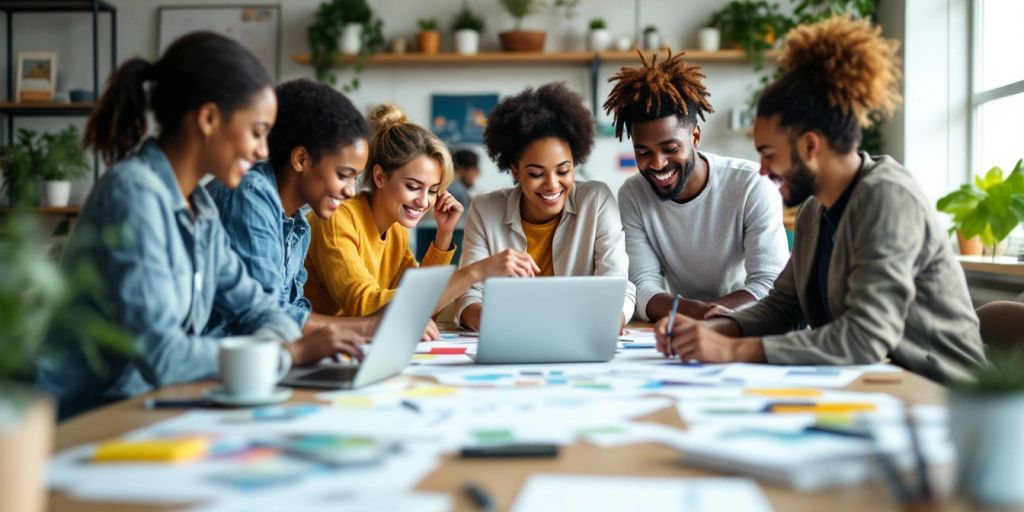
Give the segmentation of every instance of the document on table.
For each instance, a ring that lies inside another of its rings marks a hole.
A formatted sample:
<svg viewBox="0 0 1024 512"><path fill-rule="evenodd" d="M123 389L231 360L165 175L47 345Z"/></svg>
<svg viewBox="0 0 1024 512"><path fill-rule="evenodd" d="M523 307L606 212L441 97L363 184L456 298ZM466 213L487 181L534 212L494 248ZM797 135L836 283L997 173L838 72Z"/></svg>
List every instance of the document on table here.
<svg viewBox="0 0 1024 512"><path fill-rule="evenodd" d="M773 510L756 483L750 480L734 478L653 478L539 474L531 476L517 498L512 512L605 512L617 512L625 510L656 510L668 512L717 512L727 510L751 512L767 512Z"/></svg>

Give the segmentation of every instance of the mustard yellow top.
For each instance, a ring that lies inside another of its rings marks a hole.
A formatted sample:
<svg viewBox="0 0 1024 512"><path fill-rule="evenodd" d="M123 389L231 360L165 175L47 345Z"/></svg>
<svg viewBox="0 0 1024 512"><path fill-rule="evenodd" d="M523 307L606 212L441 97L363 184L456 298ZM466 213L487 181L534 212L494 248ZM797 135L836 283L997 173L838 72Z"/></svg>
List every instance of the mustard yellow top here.
<svg viewBox="0 0 1024 512"><path fill-rule="evenodd" d="M391 300L396 291L401 275L407 269L418 265L409 246L409 234L406 228L395 222L380 238L369 204L369 196L364 193L343 203L328 220L321 219L314 214L309 215L311 238L305 264L309 276L303 291L311 303L313 312L336 316L367 316L377 311ZM432 243L421 263L425 266L450 264L455 252L454 244L448 252L441 252Z"/></svg>
<svg viewBox="0 0 1024 512"><path fill-rule="evenodd" d="M546 223L540 224L535 224L522 220L521 223L526 239L526 250L541 269L540 276L554 276L552 249L554 234L562 216L558 216Z"/></svg>

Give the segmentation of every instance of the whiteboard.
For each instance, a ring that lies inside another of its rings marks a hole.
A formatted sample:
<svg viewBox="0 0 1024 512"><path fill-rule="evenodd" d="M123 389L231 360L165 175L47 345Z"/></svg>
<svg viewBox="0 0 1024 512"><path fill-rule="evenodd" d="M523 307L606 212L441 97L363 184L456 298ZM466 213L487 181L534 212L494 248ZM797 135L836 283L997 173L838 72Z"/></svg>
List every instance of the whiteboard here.
<svg viewBox="0 0 1024 512"><path fill-rule="evenodd" d="M160 55L179 37L195 31L211 31L228 37L238 42L255 55L273 79L277 80L279 63L280 9L278 5L191 6L163 6L159 8L158 50Z"/></svg>

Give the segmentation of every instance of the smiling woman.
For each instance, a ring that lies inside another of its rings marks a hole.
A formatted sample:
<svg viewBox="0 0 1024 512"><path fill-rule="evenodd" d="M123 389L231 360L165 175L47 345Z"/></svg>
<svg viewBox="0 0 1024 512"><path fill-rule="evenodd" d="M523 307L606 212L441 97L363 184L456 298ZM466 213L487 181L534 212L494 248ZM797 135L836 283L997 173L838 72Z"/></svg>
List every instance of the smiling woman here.
<svg viewBox="0 0 1024 512"><path fill-rule="evenodd" d="M501 169L511 173L517 186L478 196L472 201L466 225L462 263L464 267L500 251L525 251L537 265L541 276L627 276L628 266L623 232L616 202L607 186L600 182L575 182L575 167L585 161L594 144L594 119L579 95L560 83L550 83L535 89L530 88L501 102L489 117L484 137L489 155ZM460 325L479 330L483 296L482 285L470 289L459 299L456 317ZM633 315L635 286L628 282L621 317L623 323Z"/></svg>

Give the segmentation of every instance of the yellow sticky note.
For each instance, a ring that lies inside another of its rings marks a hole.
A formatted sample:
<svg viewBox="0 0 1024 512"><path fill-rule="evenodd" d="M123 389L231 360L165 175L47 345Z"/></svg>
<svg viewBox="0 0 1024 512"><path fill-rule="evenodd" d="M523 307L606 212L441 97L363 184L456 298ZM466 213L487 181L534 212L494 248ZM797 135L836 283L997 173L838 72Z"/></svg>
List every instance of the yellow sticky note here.
<svg viewBox="0 0 1024 512"><path fill-rule="evenodd" d="M824 403L801 405L794 404L790 405L775 405L770 408L773 413L790 414L810 413L832 415L865 412L874 412L876 409L875 405L870 403L859 403L851 402L849 403Z"/></svg>
<svg viewBox="0 0 1024 512"><path fill-rule="evenodd" d="M374 406L374 399L370 396L339 396L334 400L334 404L342 407L365 408L369 408Z"/></svg>
<svg viewBox="0 0 1024 512"><path fill-rule="evenodd" d="M744 392L749 396L759 396L781 398L815 398L823 396L822 390L810 388L749 388Z"/></svg>
<svg viewBox="0 0 1024 512"><path fill-rule="evenodd" d="M186 438L151 439L134 441L130 440L116 440L103 443L98 447L93 457L93 461L98 462L132 461L149 462L166 462L173 463L190 462L205 456L210 446L205 438L193 437Z"/></svg>
<svg viewBox="0 0 1024 512"><path fill-rule="evenodd" d="M435 359L437 356L433 354L415 354L411 357L413 361L423 361L428 360Z"/></svg>
<svg viewBox="0 0 1024 512"><path fill-rule="evenodd" d="M458 390L455 387L435 385L429 385L412 388L403 391L399 394L405 398L433 397L446 396L454 393Z"/></svg>

